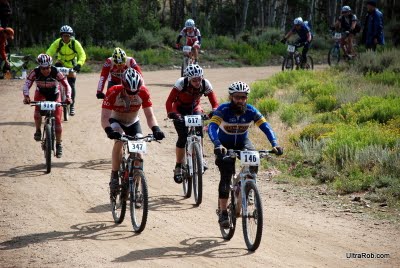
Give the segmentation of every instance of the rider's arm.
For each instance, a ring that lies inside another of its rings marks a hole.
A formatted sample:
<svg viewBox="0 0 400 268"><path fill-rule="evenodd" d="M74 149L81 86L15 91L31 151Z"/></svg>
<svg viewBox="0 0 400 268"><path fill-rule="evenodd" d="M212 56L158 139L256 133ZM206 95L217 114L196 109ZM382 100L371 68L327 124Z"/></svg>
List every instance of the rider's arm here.
<svg viewBox="0 0 400 268"><path fill-rule="evenodd" d="M264 116L257 110L253 107L252 107L255 113L253 119L254 122L256 126L258 126L264 133L266 135L272 146L273 147L278 146L277 139L274 132L271 127L267 122Z"/></svg>
<svg viewBox="0 0 400 268"><path fill-rule="evenodd" d="M67 77L65 76L60 72L58 72L57 75L56 79L63 85L63 87L67 89L66 94L67 99L69 99L71 98L71 94L72 90L67 80Z"/></svg>
<svg viewBox="0 0 400 268"><path fill-rule="evenodd" d="M59 38L57 39L52 43L48 49L47 48L46 54L50 55L52 57L56 56L58 45L59 47L60 39L62 38Z"/></svg>
<svg viewBox="0 0 400 268"><path fill-rule="evenodd" d="M166 108L167 114L173 112L178 112L173 109L173 104L176 100L180 92L177 88L174 87L171 91L169 95L165 104Z"/></svg>
<svg viewBox="0 0 400 268"><path fill-rule="evenodd" d="M222 115L220 111L218 109L213 115L211 119L211 121L208 127L208 134L210 139L213 143L215 147L221 146L221 143L219 139L218 134L219 125L221 124L222 120Z"/></svg>
<svg viewBox="0 0 400 268"><path fill-rule="evenodd" d="M100 75L100 79L98 83L97 92L98 93L103 92L104 87L105 83L106 82L109 75L111 69L112 63L110 58L107 58L107 59L102 68L101 74Z"/></svg>
<svg viewBox="0 0 400 268"><path fill-rule="evenodd" d="M77 65L83 66L86 60L86 54L82 46L79 41L75 40L75 48L78 55L77 56Z"/></svg>
<svg viewBox="0 0 400 268"><path fill-rule="evenodd" d="M35 70L32 70L27 77L22 90L24 96L28 96L29 98L29 93L30 89L33 84L35 80L36 74L35 75Z"/></svg>
<svg viewBox="0 0 400 268"><path fill-rule="evenodd" d="M140 66L139 66L134 58L129 58L129 61L128 66L134 69L142 75L143 78L143 74L141 69Z"/></svg>
<svg viewBox="0 0 400 268"><path fill-rule="evenodd" d="M197 37L199 44L201 44L201 36L200 35L198 36Z"/></svg>
<svg viewBox="0 0 400 268"><path fill-rule="evenodd" d="M179 44L182 37L182 36L180 33L179 36L177 38L176 44Z"/></svg>
<svg viewBox="0 0 400 268"><path fill-rule="evenodd" d="M158 126L158 123L156 119L154 114L153 109L152 107L146 107L148 108L143 108L143 111L145 115L147 122L148 127L151 129L155 126Z"/></svg>
<svg viewBox="0 0 400 268"><path fill-rule="evenodd" d="M309 30L307 33L307 42L311 42L312 38L311 32Z"/></svg>
<svg viewBox="0 0 400 268"><path fill-rule="evenodd" d="M112 111L112 110L106 108L102 108L101 117L101 125L104 130L106 127L110 127L109 119L111 115Z"/></svg>
<svg viewBox="0 0 400 268"><path fill-rule="evenodd" d="M209 100L213 110L216 110L217 109L219 105L216 94L212 91L210 93L205 96L207 96Z"/></svg>

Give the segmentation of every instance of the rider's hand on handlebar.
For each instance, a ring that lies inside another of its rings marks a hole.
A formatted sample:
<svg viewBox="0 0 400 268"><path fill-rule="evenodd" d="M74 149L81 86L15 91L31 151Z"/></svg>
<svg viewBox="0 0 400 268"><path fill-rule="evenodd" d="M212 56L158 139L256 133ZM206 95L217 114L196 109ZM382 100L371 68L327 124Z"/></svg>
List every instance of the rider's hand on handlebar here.
<svg viewBox="0 0 400 268"><path fill-rule="evenodd" d="M272 150L274 151L276 155L282 155L283 153L283 148L279 146L274 146Z"/></svg>
<svg viewBox="0 0 400 268"><path fill-rule="evenodd" d="M99 92L99 90L96 94L97 99L104 99L105 98L105 94L103 92Z"/></svg>
<svg viewBox="0 0 400 268"><path fill-rule="evenodd" d="M31 101L29 96L24 96L23 104L24 103L25 104L29 104Z"/></svg>
<svg viewBox="0 0 400 268"><path fill-rule="evenodd" d="M73 102L74 101L70 98L67 98L65 101L66 104L72 104Z"/></svg>
<svg viewBox="0 0 400 268"><path fill-rule="evenodd" d="M171 119L178 120L176 119L181 119L181 115L177 113L173 112L169 112L171 113L168 113L168 118Z"/></svg>
<svg viewBox="0 0 400 268"><path fill-rule="evenodd" d="M151 128L153 133L154 138L158 141L159 140L161 140L165 138L165 135L158 126L154 126Z"/></svg>
<svg viewBox="0 0 400 268"><path fill-rule="evenodd" d="M105 130L106 133L108 138L111 139L120 139L122 137L121 133L118 132L113 130L111 127L106 127Z"/></svg>
<svg viewBox="0 0 400 268"><path fill-rule="evenodd" d="M216 146L214 149L214 154L215 154L217 158L222 158L225 154L226 150L223 146L219 145L221 146Z"/></svg>
<svg viewBox="0 0 400 268"><path fill-rule="evenodd" d="M72 68L74 69L73 70L77 72L80 72L81 66L82 65L78 64Z"/></svg>

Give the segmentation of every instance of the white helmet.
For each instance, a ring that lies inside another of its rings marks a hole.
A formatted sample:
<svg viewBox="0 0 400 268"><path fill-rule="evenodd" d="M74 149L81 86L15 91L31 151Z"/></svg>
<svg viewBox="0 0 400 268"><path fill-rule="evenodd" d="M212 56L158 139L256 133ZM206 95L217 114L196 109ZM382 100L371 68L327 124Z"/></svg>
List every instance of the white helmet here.
<svg viewBox="0 0 400 268"><path fill-rule="evenodd" d="M46 54L39 54L37 58L37 64L38 62L39 66L44 67L48 67L52 65L53 61L52 62L52 57Z"/></svg>
<svg viewBox="0 0 400 268"><path fill-rule="evenodd" d="M244 93L249 94L250 92L250 87L245 83L241 81L238 81L231 84L228 89L229 94L231 95L235 93Z"/></svg>
<svg viewBox="0 0 400 268"><path fill-rule="evenodd" d="M74 33L72 28L68 25L65 25L61 27L60 30L60 35L67 33L68 34L73 35L73 33Z"/></svg>
<svg viewBox="0 0 400 268"><path fill-rule="evenodd" d="M190 81L190 79L196 77L203 77L203 69L197 64L189 64L185 70L184 73L184 77L188 77Z"/></svg>
<svg viewBox="0 0 400 268"><path fill-rule="evenodd" d="M341 12L350 12L351 10L352 9L348 6L343 6L341 10Z"/></svg>
<svg viewBox="0 0 400 268"><path fill-rule="evenodd" d="M303 23L303 19L301 17L297 17L299 18L294 19L294 25L301 25Z"/></svg>
<svg viewBox="0 0 400 268"><path fill-rule="evenodd" d="M185 26L186 27L195 27L195 23L193 19L188 19L187 21L186 19Z"/></svg>
<svg viewBox="0 0 400 268"><path fill-rule="evenodd" d="M143 83L143 81L142 77L139 72L138 73L135 69L129 68L127 68L124 72L122 76L122 83L125 88L127 92L127 93L131 95L137 93Z"/></svg>

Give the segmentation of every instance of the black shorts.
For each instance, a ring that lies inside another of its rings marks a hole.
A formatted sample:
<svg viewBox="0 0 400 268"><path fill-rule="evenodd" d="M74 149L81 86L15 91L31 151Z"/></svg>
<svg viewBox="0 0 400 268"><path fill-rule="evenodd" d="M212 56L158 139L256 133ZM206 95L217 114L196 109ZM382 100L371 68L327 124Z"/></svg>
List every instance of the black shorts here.
<svg viewBox="0 0 400 268"><path fill-rule="evenodd" d="M109 122L111 126L115 131L119 131L118 127L119 128L122 129L125 134L132 136L134 136L138 134L142 134L141 125L140 126L140 121L138 121L133 124L129 126L126 126L121 123L117 120L113 118L111 118L110 117Z"/></svg>

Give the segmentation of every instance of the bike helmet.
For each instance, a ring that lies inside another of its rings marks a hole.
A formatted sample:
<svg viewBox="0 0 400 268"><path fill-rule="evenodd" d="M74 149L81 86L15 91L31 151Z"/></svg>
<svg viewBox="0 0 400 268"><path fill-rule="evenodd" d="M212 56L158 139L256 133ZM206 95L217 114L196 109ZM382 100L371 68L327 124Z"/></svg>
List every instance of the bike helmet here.
<svg viewBox="0 0 400 268"><path fill-rule="evenodd" d="M5 29L4 27L4 32L6 32L10 37L14 37L14 30L12 28L8 27L6 27Z"/></svg>
<svg viewBox="0 0 400 268"><path fill-rule="evenodd" d="M131 68L129 68L125 70L122 76L122 83L126 90L128 94L132 95L133 94L137 93L143 83L143 81L142 77L139 72Z"/></svg>
<svg viewBox="0 0 400 268"><path fill-rule="evenodd" d="M343 6L341 10L341 12L351 12L351 8L348 6Z"/></svg>
<svg viewBox="0 0 400 268"><path fill-rule="evenodd" d="M122 64L126 62L126 55L125 51L118 47L116 48L115 48L113 53L112 56L113 60L115 64Z"/></svg>
<svg viewBox="0 0 400 268"><path fill-rule="evenodd" d="M189 64L185 70L184 73L184 77L188 77L190 81L190 79L196 77L203 77L203 69L197 64Z"/></svg>
<svg viewBox="0 0 400 268"><path fill-rule="evenodd" d="M67 34L73 35L73 33L74 33L72 28L70 26L66 25L65 25L61 27L60 30L60 35Z"/></svg>
<svg viewBox="0 0 400 268"><path fill-rule="evenodd" d="M301 17L297 17L299 18L294 19L294 25L301 25L303 23L303 19Z"/></svg>
<svg viewBox="0 0 400 268"><path fill-rule="evenodd" d="M51 66L53 61L52 62L52 57L46 54L39 54L39 56L37 58L37 63L38 63L40 67L46 67Z"/></svg>
<svg viewBox="0 0 400 268"><path fill-rule="evenodd" d="M188 19L187 21L186 19L185 26L186 27L195 27L195 23L193 19Z"/></svg>
<svg viewBox="0 0 400 268"><path fill-rule="evenodd" d="M231 95L235 93L244 93L249 94L250 92L250 87L245 83L241 81L239 81L231 84L228 89L229 94Z"/></svg>

